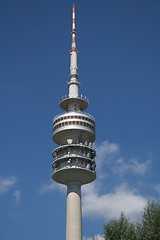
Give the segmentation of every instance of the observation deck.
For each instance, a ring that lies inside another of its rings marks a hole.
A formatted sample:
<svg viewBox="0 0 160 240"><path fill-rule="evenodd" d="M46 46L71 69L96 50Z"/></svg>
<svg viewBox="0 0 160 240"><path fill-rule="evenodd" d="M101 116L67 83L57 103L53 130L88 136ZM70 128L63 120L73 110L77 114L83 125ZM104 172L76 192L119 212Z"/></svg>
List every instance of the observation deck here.
<svg viewBox="0 0 160 240"><path fill-rule="evenodd" d="M95 140L95 122L94 118L90 115L85 113L79 112L66 112L68 113L61 114L55 117L53 121L53 139L55 143L63 145L66 144L68 139L72 139L72 143L80 143L78 142L84 143L85 141L90 142L94 142Z"/></svg>
<svg viewBox="0 0 160 240"><path fill-rule="evenodd" d="M66 97L66 96L60 101L59 105L63 110L68 111L70 105L71 105L75 104L75 108L77 108L78 107L80 111L83 111L88 107L89 103L88 99L85 97L84 99L83 96L79 97Z"/></svg>
<svg viewBox="0 0 160 240"><path fill-rule="evenodd" d="M79 182L81 184L85 184L94 181L96 177L95 168L96 167L95 158L96 154L95 149L92 148L92 143L89 143L89 145L74 144L64 145L59 147L54 150L52 154L55 159L55 160L52 165L53 169L54 167L54 172L52 176L54 180L62 184L67 184L74 179L75 182Z"/></svg>

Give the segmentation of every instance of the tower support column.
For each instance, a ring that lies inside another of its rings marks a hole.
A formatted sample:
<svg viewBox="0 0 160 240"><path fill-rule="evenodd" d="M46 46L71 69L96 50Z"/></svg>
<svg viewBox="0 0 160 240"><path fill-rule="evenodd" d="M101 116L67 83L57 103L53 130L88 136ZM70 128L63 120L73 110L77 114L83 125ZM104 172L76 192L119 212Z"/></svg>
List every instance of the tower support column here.
<svg viewBox="0 0 160 240"><path fill-rule="evenodd" d="M69 183L67 186L67 204L66 223L66 240L82 240L82 222L81 203L81 185L78 183Z"/></svg>

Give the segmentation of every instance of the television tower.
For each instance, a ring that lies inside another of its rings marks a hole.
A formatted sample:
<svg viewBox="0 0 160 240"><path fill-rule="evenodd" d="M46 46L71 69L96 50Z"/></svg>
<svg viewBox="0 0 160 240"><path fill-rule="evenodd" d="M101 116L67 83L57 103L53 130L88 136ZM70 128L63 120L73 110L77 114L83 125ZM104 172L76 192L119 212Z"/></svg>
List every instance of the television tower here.
<svg viewBox="0 0 160 240"><path fill-rule="evenodd" d="M70 72L68 84L69 92L68 96L66 96L60 101L59 105L64 111L64 112L54 117L53 122L53 139L55 143L59 145L52 153L54 160L52 166L54 170L52 177L54 181L67 186L67 199L66 222L66 240L82 240L82 224L81 201L81 186L85 184L90 183L95 180L96 176L95 169L96 165L95 160L96 152L92 145L95 140L95 119L89 114L83 112L88 106L88 100L79 95L80 82L78 80L78 74L77 57L78 51L76 45L76 28L75 7L73 4L72 11L72 29L71 33L72 37L72 41L70 53Z"/></svg>

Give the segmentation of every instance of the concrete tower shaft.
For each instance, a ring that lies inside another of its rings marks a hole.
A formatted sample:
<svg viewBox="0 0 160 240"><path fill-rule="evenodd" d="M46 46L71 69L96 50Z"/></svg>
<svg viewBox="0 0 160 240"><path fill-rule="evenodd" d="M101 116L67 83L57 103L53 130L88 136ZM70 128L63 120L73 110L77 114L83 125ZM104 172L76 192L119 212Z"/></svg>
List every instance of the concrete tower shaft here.
<svg viewBox="0 0 160 240"><path fill-rule="evenodd" d="M66 239L69 240L81 240L82 238L82 219L81 214L82 216L81 205L81 186L77 183L71 183L73 184L69 184L67 188L67 203L66 222Z"/></svg>
<svg viewBox="0 0 160 240"><path fill-rule="evenodd" d="M77 58L78 52L76 44L76 24L75 5L72 8L72 32L71 30L72 40L70 54L70 72L68 85L69 91L68 96L66 96L58 103L64 112L54 117L53 122L53 140L59 146L53 150L52 155L54 159L52 166L54 170L52 177L54 181L67 186L67 206L66 229L66 240L82 240L81 207L81 186L89 183L95 180L96 176L95 167L96 169L96 164L95 160L96 152L93 147L93 143L95 140L95 119L89 114L83 112L88 106L88 100L79 95L79 90L80 84L78 80L78 71Z"/></svg>

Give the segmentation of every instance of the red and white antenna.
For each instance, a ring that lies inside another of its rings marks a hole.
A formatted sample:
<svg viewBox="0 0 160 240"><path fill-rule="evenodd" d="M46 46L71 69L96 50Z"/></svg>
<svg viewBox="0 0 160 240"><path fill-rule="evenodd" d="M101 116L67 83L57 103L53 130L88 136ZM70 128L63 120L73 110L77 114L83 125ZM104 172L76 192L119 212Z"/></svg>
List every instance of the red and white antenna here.
<svg viewBox="0 0 160 240"><path fill-rule="evenodd" d="M71 35L72 33L72 40L71 51L77 51L76 44L76 10L75 5L73 5L72 10L72 30Z"/></svg>
<svg viewBox="0 0 160 240"><path fill-rule="evenodd" d="M69 97L72 98L77 98L79 95L78 91L80 84L78 80L78 74L77 57L78 51L76 45L76 9L74 4L72 7L72 32L71 30L72 40L70 54L70 81L68 82L69 90Z"/></svg>

